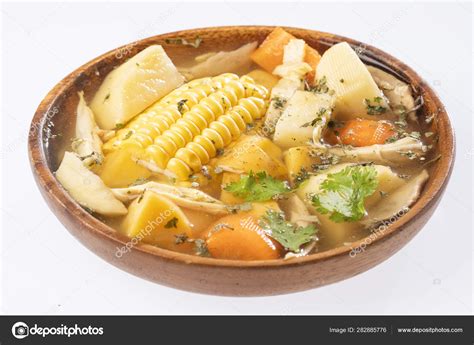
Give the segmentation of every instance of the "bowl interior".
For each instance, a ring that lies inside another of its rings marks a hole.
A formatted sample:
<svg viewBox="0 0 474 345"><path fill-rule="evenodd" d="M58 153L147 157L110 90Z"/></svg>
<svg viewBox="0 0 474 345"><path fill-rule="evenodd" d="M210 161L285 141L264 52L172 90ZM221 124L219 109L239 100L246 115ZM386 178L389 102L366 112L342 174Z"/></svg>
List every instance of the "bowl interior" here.
<svg viewBox="0 0 474 345"><path fill-rule="evenodd" d="M199 54L210 51L229 50L255 40L261 42L274 27L226 27L197 29L177 32L152 37L129 44L109 52L80 67L65 78L51 91L38 108L32 123L29 144L32 164L37 179L52 191L54 202L65 207L74 208L79 221L123 245L127 240L80 208L59 185L52 172L57 169L74 131L75 115L78 99L77 92L83 90L89 102L106 75L113 69L146 47L152 44L161 44L172 60L179 63ZM415 95L423 97L424 103L418 112L422 119L435 115L434 120L428 124L424 120L426 130L436 133L429 142L434 148L434 157L438 159L430 165L430 178L424 188L421 198L413 205L408 213L391 225L383 235L376 239L373 243L400 229L414 218L433 198L441 193L448 179L451 170L453 158L454 137L445 109L431 88L410 68L391 56L375 48L348 38L316 31L293 28L285 28L297 37L302 39L322 53L333 44L342 41L350 43L365 63L384 69L412 85ZM193 257L185 254L171 253L166 250L145 245L139 245L134 248L158 255L167 255L187 261L227 265L242 265L242 262ZM349 251L350 247L341 247L289 261L280 260L248 262L243 265L257 265L292 264L304 261L319 259ZM198 48L167 43L167 39L177 37L193 40L198 37L202 38L202 42Z"/></svg>

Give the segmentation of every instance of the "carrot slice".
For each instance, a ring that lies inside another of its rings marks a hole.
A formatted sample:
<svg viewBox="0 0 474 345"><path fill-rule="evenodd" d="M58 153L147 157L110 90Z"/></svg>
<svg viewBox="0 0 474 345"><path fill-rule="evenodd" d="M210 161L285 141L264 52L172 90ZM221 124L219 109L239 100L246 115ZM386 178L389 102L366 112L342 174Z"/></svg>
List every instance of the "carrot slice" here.
<svg viewBox="0 0 474 345"><path fill-rule="evenodd" d="M258 220L255 216L251 215L236 214L227 216L222 218L211 227L208 233L207 244L208 249L212 257L222 259L245 260L255 260L276 259L282 256L282 246L269 237L259 225Z"/></svg>
<svg viewBox="0 0 474 345"><path fill-rule="evenodd" d="M252 60L268 72L272 73L277 66L282 64L283 60L284 48L291 39L295 39L295 37L280 27L277 27L269 34L259 48L253 52L251 56ZM311 81L313 80L316 67L321 57L319 53L314 49L307 45L306 46L305 60L312 68L312 72L310 72L308 77Z"/></svg>
<svg viewBox="0 0 474 345"><path fill-rule="evenodd" d="M337 142L345 145L349 145L357 147L374 145L375 144L383 144L390 138L397 134L393 125L385 121L380 121L361 119L359 118L352 120L346 122L343 127L333 129L332 131L337 138ZM334 137L330 134L327 136L330 140L328 141L334 141Z"/></svg>

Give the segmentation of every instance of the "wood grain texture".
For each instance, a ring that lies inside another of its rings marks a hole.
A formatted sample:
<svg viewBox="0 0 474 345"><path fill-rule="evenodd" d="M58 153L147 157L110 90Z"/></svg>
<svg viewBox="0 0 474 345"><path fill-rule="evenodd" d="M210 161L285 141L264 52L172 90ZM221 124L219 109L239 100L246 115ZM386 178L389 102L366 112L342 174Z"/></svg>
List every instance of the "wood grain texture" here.
<svg viewBox="0 0 474 345"><path fill-rule="evenodd" d="M29 152L31 165L38 187L50 208L68 230L89 249L108 262L130 273L160 284L189 291L218 295L241 296L273 295L300 291L325 285L357 275L384 261L400 249L418 233L434 212L447 185L454 162L454 134L444 107L433 90L409 67L395 58L373 47L351 39L323 32L293 28L284 28L297 37L301 38L321 53L337 42L346 41L354 47L366 63L381 67L413 85L415 91L423 96L424 104L420 112L422 116L436 115L430 129L438 134L439 141L433 143L440 157L431 170L431 175L420 198L407 213L372 240L364 239L352 244L353 249L367 242L364 252L354 255L350 247L342 247L292 260L252 261L247 262L197 257L173 252L144 244L139 244L119 257L116 254L118 249L126 245L128 239L86 212L68 195L55 178L53 173L57 168L74 128L76 107L78 100L77 91L84 90L88 102L108 72L135 54L151 44L162 44L169 56L175 61L211 50L230 49L255 40L261 42L274 27L264 26L240 26L196 29L165 34L144 39L113 50L83 65L67 76L52 89L38 107L31 124L29 139ZM165 39L179 37L192 39L198 36L204 40L199 48L166 44Z"/></svg>

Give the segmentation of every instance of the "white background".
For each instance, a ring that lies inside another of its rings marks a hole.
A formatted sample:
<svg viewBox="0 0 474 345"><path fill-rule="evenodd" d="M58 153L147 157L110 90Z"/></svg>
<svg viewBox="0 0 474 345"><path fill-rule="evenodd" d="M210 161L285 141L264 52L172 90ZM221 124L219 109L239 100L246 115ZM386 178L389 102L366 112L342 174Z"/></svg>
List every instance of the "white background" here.
<svg viewBox="0 0 474 345"><path fill-rule="evenodd" d="M438 4L433 3L367 4L292 3L240 4L226 2L209 4L125 4L58 4L4 4L2 10L2 63L1 146L2 179L1 306L1 312L12 314L327 314L472 314L472 157L474 152L472 141L472 95L471 78L473 53L471 32L472 6L466 3ZM50 211L38 192L29 167L26 144L29 123L38 104L50 89L69 72L103 52L143 37L187 28L234 24L286 25L326 31L348 36L376 46L394 55L415 69L436 89L447 108L457 135L457 158L450 184L436 213L421 232L401 251L379 266L354 278L329 286L296 294L261 298L225 298L188 293L147 282L111 266L90 252L71 236Z"/></svg>

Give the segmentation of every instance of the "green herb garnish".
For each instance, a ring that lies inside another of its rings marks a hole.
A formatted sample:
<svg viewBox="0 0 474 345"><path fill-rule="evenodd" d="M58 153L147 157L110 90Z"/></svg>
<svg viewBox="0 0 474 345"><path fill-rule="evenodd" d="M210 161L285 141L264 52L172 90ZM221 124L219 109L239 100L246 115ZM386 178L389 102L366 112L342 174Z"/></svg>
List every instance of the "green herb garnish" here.
<svg viewBox="0 0 474 345"><path fill-rule="evenodd" d="M318 212L325 214L330 214L330 219L336 222L353 221L357 221L364 217L366 213L364 202L365 198L373 194L377 188L378 182L376 177L377 173L376 169L372 166L362 166L349 166L336 173L328 174L326 180L324 180L320 186L320 192L312 197L312 201Z"/></svg>
<svg viewBox="0 0 474 345"><path fill-rule="evenodd" d="M225 186L224 190L230 192L235 196L245 199L245 201L267 201L278 197L283 194L290 192L292 190L285 181L278 180L268 175L265 171L259 172L255 174L251 171L248 175L242 175L239 181L233 182Z"/></svg>
<svg viewBox="0 0 474 345"><path fill-rule="evenodd" d="M301 127L310 127L308 126L314 127L314 126L322 121L322 117L326 114L327 110L326 108L320 108L316 116L313 120L302 125Z"/></svg>
<svg viewBox="0 0 474 345"><path fill-rule="evenodd" d="M309 173L305 168L301 168L299 173L294 177L294 182L296 186L298 186L303 182L308 179L311 175Z"/></svg>
<svg viewBox="0 0 474 345"><path fill-rule="evenodd" d="M175 244L182 244L188 241L188 236L184 233L180 234L175 235Z"/></svg>
<svg viewBox="0 0 474 345"><path fill-rule="evenodd" d="M308 91L316 93L326 93L333 94L334 92L334 90L330 90L328 86L327 85L327 80L326 76L323 76L321 79L317 80L316 84L313 86L312 87L307 84L305 84L305 89Z"/></svg>
<svg viewBox="0 0 474 345"><path fill-rule="evenodd" d="M187 99L183 99L177 102L177 108L180 113L183 114L184 106L187 101Z"/></svg>
<svg viewBox="0 0 474 345"><path fill-rule="evenodd" d="M194 242L194 249L196 254L200 256L210 256L207 245L205 240L201 239L195 239Z"/></svg>
<svg viewBox="0 0 474 345"><path fill-rule="evenodd" d="M365 104L367 109L367 114L372 115L379 115L385 113L388 109L382 105L383 98L378 96L372 100L372 101L366 98L364 101Z"/></svg>
<svg viewBox="0 0 474 345"><path fill-rule="evenodd" d="M144 184L144 183L148 182L148 179L146 178L138 178L130 184L129 183L129 187L140 185Z"/></svg>
<svg viewBox="0 0 474 345"><path fill-rule="evenodd" d="M164 226L166 228L177 228L178 220L178 218L174 217L172 219L167 222Z"/></svg>
<svg viewBox="0 0 474 345"><path fill-rule="evenodd" d="M252 204L248 202L246 202L246 203L230 205L226 205L226 208L229 212L234 214L238 212L239 211L248 211L252 209Z"/></svg>
<svg viewBox="0 0 474 345"><path fill-rule="evenodd" d="M275 109L282 109L285 105L287 102L287 100L279 97L274 97L273 99L272 97L273 104Z"/></svg>
<svg viewBox="0 0 474 345"><path fill-rule="evenodd" d="M298 227L295 225L286 221L282 212L278 212L273 210L268 210L265 215L261 217L259 224L268 234L270 236L281 244L282 244L285 249L295 252L299 251L301 246L313 240L316 240L317 229L312 225L304 227Z"/></svg>

